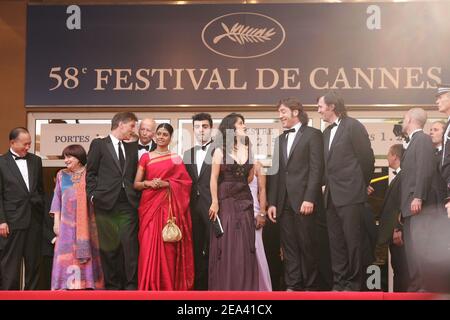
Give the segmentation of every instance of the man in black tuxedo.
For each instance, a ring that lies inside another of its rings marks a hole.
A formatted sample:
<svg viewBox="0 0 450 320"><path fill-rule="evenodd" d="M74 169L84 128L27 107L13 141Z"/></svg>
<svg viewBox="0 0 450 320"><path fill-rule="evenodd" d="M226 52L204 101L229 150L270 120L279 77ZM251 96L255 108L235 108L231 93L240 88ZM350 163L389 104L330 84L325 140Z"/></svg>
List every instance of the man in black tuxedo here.
<svg viewBox="0 0 450 320"><path fill-rule="evenodd" d="M153 140L156 130L157 125L154 119L150 118L146 118L140 121L138 131L139 135L138 146L138 161L142 155L147 152L156 150L157 145Z"/></svg>
<svg viewBox="0 0 450 320"><path fill-rule="evenodd" d="M130 137L136 125L137 119L133 112L122 112L117 114L112 118L111 133L106 138L92 140L88 154L86 184L88 198L93 202L95 211L100 245L101 260L104 273L106 290L137 290L137 282L138 238L137 240L138 224L137 208L139 203L139 197L137 191L133 189L133 184L137 170L138 156L137 144L122 142Z"/></svg>
<svg viewBox="0 0 450 320"><path fill-rule="evenodd" d="M195 279L194 288L197 290L208 290L208 272L209 252L210 230L211 226L208 213L211 203L210 183L211 169L211 137L213 122L210 114L206 113L199 113L192 116L194 134L196 142L194 147L186 151L183 157L183 161L190 176L193 182L190 201L193 231L195 274Z"/></svg>
<svg viewBox="0 0 450 320"><path fill-rule="evenodd" d="M288 98L280 101L277 106L284 133L279 136L275 143L274 155L269 180L270 185L268 198L269 206L268 213L269 219L273 222L279 221L281 245L284 259L284 276L287 291L310 290L318 290L318 258L315 219L319 200L321 201L320 190L323 173L323 144L321 131L308 126L308 117L300 101L295 98Z"/></svg>
<svg viewBox="0 0 450 320"><path fill-rule="evenodd" d="M427 248L430 229L429 225L437 209L436 196L433 188L433 178L436 177L436 171L434 150L431 138L423 132L423 128L427 120L427 115L424 109L418 108L412 108L405 114L403 122L403 133L409 137L409 142L402 159L401 164L402 169L401 186L401 211L404 222L404 233L405 247L411 280L407 291L426 291L424 277L426 270L425 256L427 252Z"/></svg>
<svg viewBox="0 0 450 320"><path fill-rule="evenodd" d="M391 254L391 263L394 273L394 291L406 291L409 283L409 275L405 251L402 238L402 227L399 221L400 215L400 203L401 199L400 188L400 182L402 174L400 163L404 150L402 144L396 144L391 146L387 155L388 165L393 171L394 177L390 183L385 195L381 211L380 224L375 251L376 259L375 264L380 265L384 265L388 259L388 247Z"/></svg>
<svg viewBox="0 0 450 320"><path fill-rule="evenodd" d="M41 158L28 152L31 146L31 138L27 129L19 127L12 130L9 135L10 145L9 151L0 157L0 245L3 249L0 258L0 268L2 276L2 290L20 290L20 268L23 257L25 265L25 290L33 290L37 288L39 277L39 264L41 252L42 223L44 207L44 195Z"/></svg>
<svg viewBox="0 0 450 320"><path fill-rule="evenodd" d="M365 235L364 233L363 218L369 183L374 169L374 155L366 129L359 121L347 115L343 99L333 90L318 99L318 111L324 121L330 124L324 131L325 186L324 195L330 244L333 275L333 290L340 291L344 290L353 291L361 291L363 266L362 257L362 243Z"/></svg>

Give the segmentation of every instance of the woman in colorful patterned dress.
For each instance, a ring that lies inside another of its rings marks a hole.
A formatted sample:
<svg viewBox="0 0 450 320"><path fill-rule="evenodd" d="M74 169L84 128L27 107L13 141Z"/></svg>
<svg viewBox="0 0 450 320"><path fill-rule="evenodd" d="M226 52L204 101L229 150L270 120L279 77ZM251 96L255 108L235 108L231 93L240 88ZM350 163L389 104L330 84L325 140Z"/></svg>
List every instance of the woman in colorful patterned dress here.
<svg viewBox="0 0 450 320"><path fill-rule="evenodd" d="M99 253L99 245L94 213L92 207L87 204L85 177L86 152L81 145L70 145L63 150L64 161L67 168L58 172L50 213L54 215L54 231L57 236L56 240L52 273L51 290L59 290L104 289L104 282Z"/></svg>

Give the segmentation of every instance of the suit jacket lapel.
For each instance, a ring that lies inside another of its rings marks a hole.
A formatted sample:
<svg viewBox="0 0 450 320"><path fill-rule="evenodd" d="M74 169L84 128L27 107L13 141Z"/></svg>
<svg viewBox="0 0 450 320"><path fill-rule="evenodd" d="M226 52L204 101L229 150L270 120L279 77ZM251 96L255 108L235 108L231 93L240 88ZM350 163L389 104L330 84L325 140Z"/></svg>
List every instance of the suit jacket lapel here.
<svg viewBox="0 0 450 320"><path fill-rule="evenodd" d="M107 148L111 154L113 158L113 160L117 167L120 172L122 172L122 170L120 167L120 165L119 160L114 148L111 138L108 136L106 139L106 144Z"/></svg>
<svg viewBox="0 0 450 320"><path fill-rule="evenodd" d="M323 133L324 141L324 158L327 159L328 159L329 149L329 143L331 131L330 129L326 128Z"/></svg>
<svg viewBox="0 0 450 320"><path fill-rule="evenodd" d="M286 134L282 134L280 137L280 142L281 154L283 161L284 165L287 165L288 160L287 157L287 139Z"/></svg>
<svg viewBox="0 0 450 320"><path fill-rule="evenodd" d="M335 135L332 142L329 150L328 157L331 155L334 149L334 146L338 140L339 140L343 133L345 129L345 122L346 124L345 118L341 118L340 122L335 133ZM330 129L330 134L328 139L328 143L329 145L329 140L331 136L331 131Z"/></svg>
<svg viewBox="0 0 450 320"><path fill-rule="evenodd" d="M124 143L122 142L124 147L125 153L125 160L124 169L122 173L122 177L124 175L129 162L131 157L130 144L128 143Z"/></svg>
<svg viewBox="0 0 450 320"><path fill-rule="evenodd" d="M194 146L190 151L190 160L189 164L188 164L191 169L192 173L194 174L195 180L198 180L199 174L197 170L196 159L196 149Z"/></svg>
<svg viewBox="0 0 450 320"><path fill-rule="evenodd" d="M23 188L26 192L29 192L25 182L22 175L16 162L16 160L14 160L12 155L9 151L9 156L7 157L7 161L11 170L13 174L17 179L19 183ZM31 189L31 183L30 185L30 191ZM30 171L28 174L29 174L30 177ZM27 162L28 164L28 159Z"/></svg>
<svg viewBox="0 0 450 320"><path fill-rule="evenodd" d="M417 135L419 132L423 132L424 131L419 131L415 133L414 133L411 139L408 144L408 146L404 152L402 156L401 161L404 161L402 160L406 158L405 157L408 152L411 148L412 147L414 146L413 141L415 141L415 139Z"/></svg>
<svg viewBox="0 0 450 320"><path fill-rule="evenodd" d="M212 163L212 159L210 150L210 146L208 146L207 152L204 160L201 167L201 170L198 176L200 178L203 174L205 172L207 165L205 164L209 164Z"/></svg>
<svg viewBox="0 0 450 320"><path fill-rule="evenodd" d="M391 183L388 188L387 187L386 193L384 197L384 201L382 207L381 213L383 213L384 210L387 202L386 200L388 199L391 192L394 188L397 182L399 181L398 176L400 174L397 174L391 182Z"/></svg>
<svg viewBox="0 0 450 320"><path fill-rule="evenodd" d="M29 187L30 193L33 189L34 191L34 184L35 182L34 178L35 174L34 175L35 167L34 162L31 158L27 157L27 163L28 173L29 183Z"/></svg>
<svg viewBox="0 0 450 320"><path fill-rule="evenodd" d="M306 127L305 125L301 125L301 126L295 137L292 145L290 151L287 161L288 163L293 151L297 145Z"/></svg>

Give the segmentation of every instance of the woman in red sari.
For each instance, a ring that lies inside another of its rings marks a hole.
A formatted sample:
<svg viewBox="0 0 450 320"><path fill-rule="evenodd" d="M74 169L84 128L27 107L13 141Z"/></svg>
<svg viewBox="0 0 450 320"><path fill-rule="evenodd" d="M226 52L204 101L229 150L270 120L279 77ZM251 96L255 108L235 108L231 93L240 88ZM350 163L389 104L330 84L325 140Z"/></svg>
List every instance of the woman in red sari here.
<svg viewBox="0 0 450 320"><path fill-rule="evenodd" d="M168 149L174 129L170 124L164 123L157 126L156 137L157 148L153 151L146 153L141 157L134 184L135 189L143 191L138 211L139 215L139 233L138 237L140 245L138 265L138 290L189 290L193 288L194 274L194 269L192 239L192 229L189 205L192 182L180 157ZM163 242L162 231L167 222L169 215L170 206L176 225L181 229L182 239L176 242Z"/></svg>

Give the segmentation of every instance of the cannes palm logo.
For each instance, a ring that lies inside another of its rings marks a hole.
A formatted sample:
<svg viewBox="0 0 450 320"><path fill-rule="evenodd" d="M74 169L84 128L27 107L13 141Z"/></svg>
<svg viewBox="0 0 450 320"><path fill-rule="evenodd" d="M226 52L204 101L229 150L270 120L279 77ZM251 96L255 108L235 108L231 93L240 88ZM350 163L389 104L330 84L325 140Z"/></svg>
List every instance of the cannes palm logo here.
<svg viewBox="0 0 450 320"><path fill-rule="evenodd" d="M271 53L278 49L284 43L286 35L283 26L276 20L263 14L246 12L240 12L223 15L212 20L202 29L202 40L206 47L215 53L226 57L244 59L260 57Z"/></svg>

